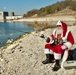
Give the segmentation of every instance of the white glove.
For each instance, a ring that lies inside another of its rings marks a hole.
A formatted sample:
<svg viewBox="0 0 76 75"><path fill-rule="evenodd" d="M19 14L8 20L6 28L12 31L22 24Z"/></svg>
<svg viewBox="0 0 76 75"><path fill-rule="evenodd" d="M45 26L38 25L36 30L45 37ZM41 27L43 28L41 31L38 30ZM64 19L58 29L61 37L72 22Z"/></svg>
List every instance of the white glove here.
<svg viewBox="0 0 76 75"><path fill-rule="evenodd" d="M67 47L64 45L60 47L63 49L64 51Z"/></svg>

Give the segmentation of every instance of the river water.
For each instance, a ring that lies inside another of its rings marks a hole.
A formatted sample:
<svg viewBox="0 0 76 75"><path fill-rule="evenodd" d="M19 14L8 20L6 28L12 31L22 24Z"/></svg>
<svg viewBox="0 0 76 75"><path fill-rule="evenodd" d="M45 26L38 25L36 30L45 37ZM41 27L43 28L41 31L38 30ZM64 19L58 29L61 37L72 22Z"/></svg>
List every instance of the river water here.
<svg viewBox="0 0 76 75"><path fill-rule="evenodd" d="M34 28L30 26L29 26L23 22L13 22L15 23L11 22L0 22L0 47L6 45L4 44L8 41L7 40L11 39L9 40L14 39L15 39L19 37L21 35L25 34L26 32L30 32L34 30Z"/></svg>

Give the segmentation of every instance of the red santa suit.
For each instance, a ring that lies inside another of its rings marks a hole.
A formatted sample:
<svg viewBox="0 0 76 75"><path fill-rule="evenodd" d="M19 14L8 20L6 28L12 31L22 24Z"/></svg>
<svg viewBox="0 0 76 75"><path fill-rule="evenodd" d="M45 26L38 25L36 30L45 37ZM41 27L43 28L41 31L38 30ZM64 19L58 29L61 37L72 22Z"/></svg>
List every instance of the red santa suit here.
<svg viewBox="0 0 76 75"><path fill-rule="evenodd" d="M48 40L48 42L49 43L45 44L45 49L44 50L45 54L54 54L54 58L57 59L61 59L61 56L64 52L64 48L62 48L62 46L66 46L69 51L74 43L74 39L72 34L70 30L67 29L67 25L63 22L62 21L58 21L57 26L61 25L62 29L63 29L62 34L61 32L60 37L63 41L63 43L61 44L50 44L50 41L54 39L58 39L57 29L54 30L52 35L45 40Z"/></svg>

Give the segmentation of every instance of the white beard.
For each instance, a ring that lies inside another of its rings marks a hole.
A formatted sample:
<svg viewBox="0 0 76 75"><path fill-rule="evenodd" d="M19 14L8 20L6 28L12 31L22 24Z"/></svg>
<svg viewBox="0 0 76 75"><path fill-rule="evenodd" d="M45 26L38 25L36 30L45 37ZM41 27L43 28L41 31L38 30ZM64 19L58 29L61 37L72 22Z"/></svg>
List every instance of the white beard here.
<svg viewBox="0 0 76 75"><path fill-rule="evenodd" d="M57 29L56 32L57 35L60 34L64 33L63 32L62 27L61 29Z"/></svg>

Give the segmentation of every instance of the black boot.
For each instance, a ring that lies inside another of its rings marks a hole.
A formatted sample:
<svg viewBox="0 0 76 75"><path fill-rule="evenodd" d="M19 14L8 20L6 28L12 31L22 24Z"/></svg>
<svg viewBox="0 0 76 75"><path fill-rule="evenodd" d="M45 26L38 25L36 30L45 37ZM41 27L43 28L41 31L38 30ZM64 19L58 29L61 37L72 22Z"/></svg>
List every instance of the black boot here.
<svg viewBox="0 0 76 75"><path fill-rule="evenodd" d="M52 56L54 56L50 54L46 54L46 60L42 61L43 64L53 63Z"/></svg>
<svg viewBox="0 0 76 75"><path fill-rule="evenodd" d="M60 65L59 60L56 60L56 63L52 70L54 71L58 71L60 69Z"/></svg>

